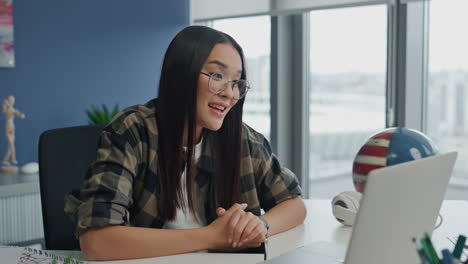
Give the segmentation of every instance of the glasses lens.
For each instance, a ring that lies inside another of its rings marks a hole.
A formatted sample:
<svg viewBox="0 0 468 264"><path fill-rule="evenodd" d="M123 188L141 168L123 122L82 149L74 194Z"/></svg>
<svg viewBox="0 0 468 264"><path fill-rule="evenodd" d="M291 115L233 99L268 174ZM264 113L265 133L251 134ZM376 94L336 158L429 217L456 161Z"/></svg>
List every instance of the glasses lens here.
<svg viewBox="0 0 468 264"><path fill-rule="evenodd" d="M215 72L211 74L210 75L209 88L212 92L217 93L221 92L224 89L222 79L223 81L223 77L221 73L217 73Z"/></svg>
<svg viewBox="0 0 468 264"><path fill-rule="evenodd" d="M229 82L225 82L222 74L220 73L215 72L210 74L209 89L214 93L220 93L227 87ZM231 87L233 92L233 98L235 99L239 99L243 98L246 94L249 88L249 84L246 80L240 79L241 80L232 81L232 85Z"/></svg>
<svg viewBox="0 0 468 264"><path fill-rule="evenodd" d="M220 73L215 72L210 75L210 76L213 80L218 81L222 81L223 79L223 75Z"/></svg>
<svg viewBox="0 0 468 264"><path fill-rule="evenodd" d="M233 90L237 89L239 91L238 93L239 95L237 99L243 98L246 94L248 89L249 89L248 82L245 80L241 80L243 79L236 81L233 85Z"/></svg>

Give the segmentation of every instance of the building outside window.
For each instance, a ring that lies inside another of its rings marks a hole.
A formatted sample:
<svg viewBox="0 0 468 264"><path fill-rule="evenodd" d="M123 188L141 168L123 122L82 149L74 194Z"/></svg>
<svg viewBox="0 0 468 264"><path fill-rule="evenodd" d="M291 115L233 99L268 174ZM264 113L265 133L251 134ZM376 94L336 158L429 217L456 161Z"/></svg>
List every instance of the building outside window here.
<svg viewBox="0 0 468 264"><path fill-rule="evenodd" d="M309 88L310 100L309 194L311 198L330 198L342 191L355 189L352 183L352 166L354 158L359 149L371 135L385 127L386 60L387 50L387 5L345 8L314 11L310 12L310 84Z"/></svg>
<svg viewBox="0 0 468 264"><path fill-rule="evenodd" d="M466 14L468 7L468 0L434 0L430 2L429 45L429 71L426 120L428 134L439 148L441 152L458 151L458 157L445 199L468 199L468 80L468 36L465 32L468 21Z"/></svg>

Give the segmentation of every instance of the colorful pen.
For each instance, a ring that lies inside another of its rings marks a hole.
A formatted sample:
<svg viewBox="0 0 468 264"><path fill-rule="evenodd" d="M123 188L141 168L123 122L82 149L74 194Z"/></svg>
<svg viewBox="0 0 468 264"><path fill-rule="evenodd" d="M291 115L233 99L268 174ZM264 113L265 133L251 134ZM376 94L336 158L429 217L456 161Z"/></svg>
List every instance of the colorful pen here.
<svg viewBox="0 0 468 264"><path fill-rule="evenodd" d="M467 238L463 235L459 235L459 237L458 238L452 254L455 259L459 261L463 250L465 245L466 239Z"/></svg>
<svg viewBox="0 0 468 264"><path fill-rule="evenodd" d="M421 238L421 244L424 250L424 254L429 261L429 263L434 264L438 264L438 263L435 256L432 253L426 239L425 238ZM437 258L438 260L438 257Z"/></svg>
<svg viewBox="0 0 468 264"><path fill-rule="evenodd" d="M414 238L413 236L412 241L415 245L418 255L420 259L421 263L428 263L430 264L426 255L423 248L422 249L421 243L420 245L415 237Z"/></svg>
<svg viewBox="0 0 468 264"><path fill-rule="evenodd" d="M449 250L448 249L444 249L443 251L442 249L443 261L442 259L443 264L455 264L455 262L453 256Z"/></svg>
<svg viewBox="0 0 468 264"><path fill-rule="evenodd" d="M428 254L431 263L432 262L434 264L441 264L441 262L432 244L429 234L426 231L424 234L424 238L421 239L421 243L423 246L425 250L426 254Z"/></svg>

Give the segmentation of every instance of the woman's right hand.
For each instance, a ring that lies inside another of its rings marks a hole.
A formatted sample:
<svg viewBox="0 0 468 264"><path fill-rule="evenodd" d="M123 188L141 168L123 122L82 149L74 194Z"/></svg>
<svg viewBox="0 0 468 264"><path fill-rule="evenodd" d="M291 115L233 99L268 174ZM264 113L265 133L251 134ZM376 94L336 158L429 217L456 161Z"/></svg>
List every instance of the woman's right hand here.
<svg viewBox="0 0 468 264"><path fill-rule="evenodd" d="M214 236L215 240L213 249L230 250L238 250L246 248L250 248L259 247L266 239L267 231L263 223L258 218L250 212L243 211L247 208L247 204L235 204L227 211L223 208L218 208L216 212L218 217L215 221L208 226L215 233Z"/></svg>
<svg viewBox="0 0 468 264"><path fill-rule="evenodd" d="M232 248L237 250L247 248L259 247L266 239L267 234L267 230L264 223L255 215L250 212L246 212L238 210L231 214L229 223L228 228L229 228L228 235L228 241L231 245ZM218 208L217 213L218 217L222 217L227 211L223 208Z"/></svg>
<svg viewBox="0 0 468 264"><path fill-rule="evenodd" d="M231 217L238 214L239 212L243 212L247 208L247 204L239 204L237 203L232 206L227 211L223 212L223 215L219 217L208 226L208 228L213 238L212 249L221 250L233 250L232 241L229 241L230 235L229 229L230 231L229 225L231 222Z"/></svg>

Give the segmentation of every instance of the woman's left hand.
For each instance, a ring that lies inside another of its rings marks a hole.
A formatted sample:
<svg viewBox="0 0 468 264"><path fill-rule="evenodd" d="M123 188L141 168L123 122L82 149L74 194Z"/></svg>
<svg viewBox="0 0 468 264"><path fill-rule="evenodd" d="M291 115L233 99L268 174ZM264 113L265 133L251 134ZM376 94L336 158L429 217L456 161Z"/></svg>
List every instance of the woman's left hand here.
<svg viewBox="0 0 468 264"><path fill-rule="evenodd" d="M228 240L231 244L233 248L237 249L251 247L257 247L266 240L267 230L263 222L256 216L250 212L239 211L231 215L228 226L228 234L229 238ZM216 212L219 218L224 215L226 211L224 208L218 208Z"/></svg>

